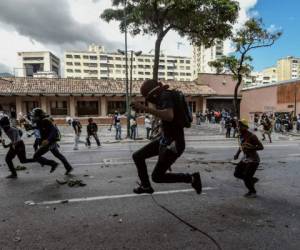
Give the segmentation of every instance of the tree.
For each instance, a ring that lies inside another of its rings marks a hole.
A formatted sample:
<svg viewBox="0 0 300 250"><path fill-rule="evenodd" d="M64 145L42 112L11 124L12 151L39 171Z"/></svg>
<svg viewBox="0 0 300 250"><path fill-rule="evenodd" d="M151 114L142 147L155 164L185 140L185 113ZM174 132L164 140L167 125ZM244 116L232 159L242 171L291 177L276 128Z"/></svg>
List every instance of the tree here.
<svg viewBox="0 0 300 250"><path fill-rule="evenodd" d="M115 20L120 22L120 28L121 32L125 32L126 24L129 31L132 35L145 34L156 36L155 49L155 56L153 70L153 79L157 80L158 78L160 51L161 44L164 38L170 30L177 31L180 36L187 36L191 42L197 45L204 44L207 46L213 45L214 40L219 39L223 40L231 35L232 25L236 20L238 14L239 6L237 2L232 0L138 0L111 0L114 8L104 10L100 17L108 22Z"/></svg>
<svg viewBox="0 0 300 250"><path fill-rule="evenodd" d="M235 53L228 56L224 56L217 60L209 63L210 65L216 68L218 73L220 73L225 70L229 70L233 74L233 78L237 81L234 92L234 110L237 117L240 117L238 97L238 92L241 85L243 81L243 76L248 76L251 72L253 68L251 65L253 59L249 54L251 51L259 48L270 47L278 40L282 33L276 31L272 31L265 29L263 23L261 19L249 19L232 37L232 41L235 49Z"/></svg>

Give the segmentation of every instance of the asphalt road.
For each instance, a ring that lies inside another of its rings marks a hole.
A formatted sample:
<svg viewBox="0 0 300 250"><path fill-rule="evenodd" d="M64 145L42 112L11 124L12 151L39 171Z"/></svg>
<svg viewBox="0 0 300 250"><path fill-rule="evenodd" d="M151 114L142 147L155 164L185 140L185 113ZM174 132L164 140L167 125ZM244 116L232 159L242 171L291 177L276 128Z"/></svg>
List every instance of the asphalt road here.
<svg viewBox="0 0 300 250"><path fill-rule="evenodd" d="M26 165L27 170L19 172L19 180L8 180L4 178L8 173L7 168L3 163L5 150L0 148L0 202L0 249L152 249L217 249L216 245L206 236L192 229L156 204L150 195L136 196L131 193L137 179L137 173L131 158L132 152L141 147L142 143L121 144L107 144L100 148L94 147L88 151L83 145L79 151L73 151L70 144L61 145L61 149L75 168L74 174L70 179L79 179L86 183L86 187L70 187L66 185L59 185L56 180L64 181L64 170L62 165L51 175L47 167L42 168L38 164ZM200 171L205 189L203 195L197 195L188 184L153 184L155 191L154 197L157 202L170 210L182 219L203 231L215 239L222 249L269 249L300 250L300 196L299 187L300 169L298 164L300 157L299 141L277 141L271 145L267 143L264 151L261 155L262 163L256 175L261 181L257 184L258 196L255 200L242 197L246 190L242 182L232 177L234 166L230 162L236 150L235 141L205 142L188 142L186 151L173 167L174 172L191 172ZM148 162L150 172L155 162L155 158ZM28 151L33 152L29 146Z"/></svg>

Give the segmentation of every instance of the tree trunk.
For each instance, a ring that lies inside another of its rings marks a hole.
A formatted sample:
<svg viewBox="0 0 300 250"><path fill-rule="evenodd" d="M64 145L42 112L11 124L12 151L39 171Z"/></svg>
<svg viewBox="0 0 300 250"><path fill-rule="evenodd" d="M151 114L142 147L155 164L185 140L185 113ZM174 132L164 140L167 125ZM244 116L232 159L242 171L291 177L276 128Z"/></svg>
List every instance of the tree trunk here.
<svg viewBox="0 0 300 250"><path fill-rule="evenodd" d="M242 82L242 76L238 76L238 81L235 87L234 94L234 110L235 114L238 118L239 120L240 118L240 109L238 97L238 91L240 86Z"/></svg>
<svg viewBox="0 0 300 250"><path fill-rule="evenodd" d="M155 54L153 70L153 79L157 81L158 79L159 62L160 58L160 49L161 45L164 35L160 33L159 35L158 33L157 39L155 43Z"/></svg>

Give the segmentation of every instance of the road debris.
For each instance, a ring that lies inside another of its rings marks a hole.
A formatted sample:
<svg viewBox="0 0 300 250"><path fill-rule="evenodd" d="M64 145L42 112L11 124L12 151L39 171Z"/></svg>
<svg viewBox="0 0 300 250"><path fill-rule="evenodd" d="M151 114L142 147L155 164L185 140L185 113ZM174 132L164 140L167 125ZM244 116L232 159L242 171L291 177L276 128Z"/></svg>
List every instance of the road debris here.
<svg viewBox="0 0 300 250"><path fill-rule="evenodd" d="M17 171L24 171L28 169L24 166L22 166L18 165L15 169Z"/></svg>
<svg viewBox="0 0 300 250"><path fill-rule="evenodd" d="M83 182L84 181L77 179L79 180L58 180L57 178L56 182L60 185L66 185L66 184L70 187L83 187L87 185L87 184Z"/></svg>

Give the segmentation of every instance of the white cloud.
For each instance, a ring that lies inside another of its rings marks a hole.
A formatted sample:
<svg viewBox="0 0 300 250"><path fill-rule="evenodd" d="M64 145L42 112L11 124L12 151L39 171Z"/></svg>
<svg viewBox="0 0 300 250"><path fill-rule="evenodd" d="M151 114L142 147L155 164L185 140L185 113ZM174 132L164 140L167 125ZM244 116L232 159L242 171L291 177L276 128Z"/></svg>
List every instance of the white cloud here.
<svg viewBox="0 0 300 250"><path fill-rule="evenodd" d="M237 22L234 26L235 31L236 30L240 28L244 23L252 17L258 17L259 15L259 13L255 10L253 10L258 1L259 0L236 0L239 2L240 6L239 18L238 18ZM228 54L234 51L234 49L232 46L231 42L228 40L224 42L224 53L227 54Z"/></svg>
<svg viewBox="0 0 300 250"><path fill-rule="evenodd" d="M105 37L107 42L112 44L111 47L116 47L119 43L121 47L124 40L124 35L120 33L118 23L116 22L107 23L99 18L104 9L111 7L111 0L64 0L69 4L71 16L79 23L89 26L89 25L98 27L100 37ZM1 40L0 63L7 65L12 69L13 67L17 67L17 51L27 51L50 50L60 56L61 58L64 50L82 49L88 45L81 42L70 44L58 44L54 45L38 42L29 37L23 36L16 32L12 26L9 31L6 25L0 23L0 37L6 40ZM174 32L169 32L162 44L162 51L169 54L188 56L192 56L192 49L188 39L182 38ZM141 50L148 53L150 51L154 49L155 38L148 36L139 36L133 37L129 36L128 39L129 47L135 50ZM254 7L258 0L238 0L241 8L239 18L236 27L240 26L249 18L251 14L250 10ZM228 53L230 47L228 42L226 42L226 50ZM252 12L256 15L258 13Z"/></svg>

